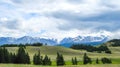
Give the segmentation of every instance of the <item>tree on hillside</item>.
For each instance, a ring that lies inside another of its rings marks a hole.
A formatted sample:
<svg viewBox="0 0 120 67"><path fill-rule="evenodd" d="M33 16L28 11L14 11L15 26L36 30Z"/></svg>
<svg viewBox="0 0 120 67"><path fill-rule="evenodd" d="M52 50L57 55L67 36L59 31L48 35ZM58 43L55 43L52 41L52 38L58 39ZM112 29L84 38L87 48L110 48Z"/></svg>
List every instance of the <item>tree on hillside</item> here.
<svg viewBox="0 0 120 67"><path fill-rule="evenodd" d="M99 59L97 57L96 62L96 64L99 64Z"/></svg>
<svg viewBox="0 0 120 67"><path fill-rule="evenodd" d="M111 59L106 58L102 58L101 60L103 64L108 64L112 63Z"/></svg>
<svg viewBox="0 0 120 67"><path fill-rule="evenodd" d="M106 50L105 53L111 54L112 52L110 50Z"/></svg>
<svg viewBox="0 0 120 67"><path fill-rule="evenodd" d="M43 43L32 43L34 44L30 44L33 46L43 46Z"/></svg>
<svg viewBox="0 0 120 67"><path fill-rule="evenodd" d="M28 53L27 52L25 58L26 56L26 63L29 64L30 64L30 57Z"/></svg>
<svg viewBox="0 0 120 67"><path fill-rule="evenodd" d="M59 54L57 51L57 55L56 62L57 66L65 65L65 62L62 54Z"/></svg>
<svg viewBox="0 0 120 67"><path fill-rule="evenodd" d="M16 59L16 57L15 53L10 53L10 63L15 63Z"/></svg>
<svg viewBox="0 0 120 67"><path fill-rule="evenodd" d="M10 58L9 53L7 49L4 48L6 47L3 48L4 56L5 63L10 63Z"/></svg>
<svg viewBox="0 0 120 67"><path fill-rule="evenodd" d="M43 64L42 60L43 62L42 57L40 54L40 50L39 50L37 55L36 53L33 57L33 63L36 65L42 65Z"/></svg>
<svg viewBox="0 0 120 67"><path fill-rule="evenodd" d="M5 62L3 49L1 47L0 49L0 63L4 63Z"/></svg>
<svg viewBox="0 0 120 67"><path fill-rule="evenodd" d="M18 52L16 56L16 58L15 63L24 64L29 64L30 63L30 59L28 53L25 53L25 51L23 47L19 47Z"/></svg>
<svg viewBox="0 0 120 67"><path fill-rule="evenodd" d="M85 53L83 57L83 64L87 64L90 63L91 64L92 63L91 58L88 57L86 53Z"/></svg>
<svg viewBox="0 0 120 67"><path fill-rule="evenodd" d="M5 47L3 47L1 48L0 46L0 63L10 63L10 55L8 51Z"/></svg>
<svg viewBox="0 0 120 67"><path fill-rule="evenodd" d="M72 58L72 63L73 65L77 65L78 63L76 56L75 58Z"/></svg>
<svg viewBox="0 0 120 67"><path fill-rule="evenodd" d="M46 55L45 56L43 60L43 65L51 65L51 61L49 57Z"/></svg>
<svg viewBox="0 0 120 67"><path fill-rule="evenodd" d="M75 44L73 45L69 48L80 50L85 50L89 52L92 52L97 51L99 53L103 52L102 51L106 53L109 53L109 55L111 51L109 50L107 46L103 45L97 47L95 46L82 44Z"/></svg>

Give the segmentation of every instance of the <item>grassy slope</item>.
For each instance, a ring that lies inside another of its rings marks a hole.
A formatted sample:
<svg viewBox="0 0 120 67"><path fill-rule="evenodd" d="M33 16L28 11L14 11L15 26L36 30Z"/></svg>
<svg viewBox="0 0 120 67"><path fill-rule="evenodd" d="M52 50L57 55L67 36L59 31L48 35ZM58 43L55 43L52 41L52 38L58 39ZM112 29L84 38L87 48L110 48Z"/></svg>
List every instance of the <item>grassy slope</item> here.
<svg viewBox="0 0 120 67"><path fill-rule="evenodd" d="M37 47L30 46L26 47L26 50L29 54L31 58L31 61L33 56L39 49L41 52L42 56L45 56L46 54L53 60L53 64L51 65L55 65L56 53L58 52L62 54L63 54L65 61L68 61L66 63L67 65L71 65L71 58L73 57L77 57L78 61L82 61L83 54L86 53L87 53L89 57L90 57L94 60L94 59L99 58L99 59L103 57L108 57L112 59L113 63L114 64L109 66L114 67L112 66L116 67L120 67L119 63L120 65L120 47L109 47L112 52L112 54L98 53L94 52L90 53L92 52L87 52L83 50L74 50L72 49L59 46L45 46ZM96 65L94 65L95 62L92 63L94 64L90 65L84 65L86 66L82 65L81 67L90 67L88 66L93 67L105 67L107 66L102 64ZM17 52L17 49L19 48L15 47L10 48L12 47L7 47L7 49L11 52ZM26 66L31 67L36 67L38 66L26 65L28 66L23 65L22 67L25 67L23 66L28 67ZM12 67L16 67L16 65L14 66L14 64L10 64ZM3 67L5 66L6 67L5 64L0 64L0 66L3 65ZM82 62L79 62L79 64L82 64ZM17 67L21 67L21 65L17 66ZM80 66L75 66L78 67Z"/></svg>
<svg viewBox="0 0 120 67"><path fill-rule="evenodd" d="M104 64L92 65L87 64L89 65L75 65L77 66L73 65L61 66L46 66L34 65L29 65L17 64L0 64L0 67L120 67L120 64Z"/></svg>
<svg viewBox="0 0 120 67"><path fill-rule="evenodd" d="M33 55L36 53L37 53L38 50L40 50L42 55L43 56L47 54L47 55L51 57L52 61L53 60L57 59L54 57L56 57L56 53L58 52L62 54L63 54L63 55L65 58L65 60L71 60L72 57L76 57L81 60L82 60L83 54L85 53L89 54L87 55L94 59L95 58L109 57L110 58L120 58L120 47L110 47L110 49L112 52L112 54L98 53L94 52L90 53L92 52L87 52L83 50L75 50L68 48L67 48L60 46L43 46L39 47L30 46L26 47L26 50L29 54L32 60ZM11 52L17 52L17 49L19 48L15 47L11 47L13 48L9 47L7 49Z"/></svg>

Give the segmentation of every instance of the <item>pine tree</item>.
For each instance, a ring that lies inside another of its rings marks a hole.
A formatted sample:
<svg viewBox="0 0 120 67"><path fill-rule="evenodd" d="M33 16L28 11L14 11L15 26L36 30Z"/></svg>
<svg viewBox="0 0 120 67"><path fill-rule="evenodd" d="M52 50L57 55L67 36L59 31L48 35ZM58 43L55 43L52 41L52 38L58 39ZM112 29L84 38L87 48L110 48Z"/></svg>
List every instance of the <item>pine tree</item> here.
<svg viewBox="0 0 120 67"><path fill-rule="evenodd" d="M83 64L87 64L90 63L91 64L92 63L91 58L88 57L86 53L85 53L83 57Z"/></svg>
<svg viewBox="0 0 120 67"><path fill-rule="evenodd" d="M36 53L33 57L33 62L36 66L38 63L37 62L38 58L37 60L37 56Z"/></svg>
<svg viewBox="0 0 120 67"><path fill-rule="evenodd" d="M74 59L72 57L72 65L75 65Z"/></svg>
<svg viewBox="0 0 120 67"><path fill-rule="evenodd" d="M30 64L30 58L28 53L26 53L26 63L29 64Z"/></svg>
<svg viewBox="0 0 120 67"><path fill-rule="evenodd" d="M50 57L49 59L47 55L45 55L45 58L43 60L43 65L51 65L51 62Z"/></svg>
<svg viewBox="0 0 120 67"><path fill-rule="evenodd" d="M13 54L11 53L9 54L10 60L9 64L10 63L13 63L12 58Z"/></svg>
<svg viewBox="0 0 120 67"><path fill-rule="evenodd" d="M4 47L1 48L0 46L0 63L10 63L10 54L6 48Z"/></svg>
<svg viewBox="0 0 120 67"><path fill-rule="evenodd" d="M75 65L79 64L78 63L76 56L75 59Z"/></svg>
<svg viewBox="0 0 120 67"><path fill-rule="evenodd" d="M99 61L97 57L96 62L96 64L99 64Z"/></svg>
<svg viewBox="0 0 120 67"><path fill-rule="evenodd" d="M78 62L76 57L74 58L72 58L72 63L73 65L77 65Z"/></svg>
<svg viewBox="0 0 120 67"><path fill-rule="evenodd" d="M3 47L4 57L5 62L3 63L9 63L10 62L10 58L9 53L6 48L5 50L5 47Z"/></svg>
<svg viewBox="0 0 120 67"><path fill-rule="evenodd" d="M40 57L40 50L39 50L37 55L36 53L33 57L33 63L36 65L42 65L43 64L42 60L43 62L42 57L41 55Z"/></svg>
<svg viewBox="0 0 120 67"><path fill-rule="evenodd" d="M16 56L15 52L12 56L12 63L15 63L16 61Z"/></svg>
<svg viewBox="0 0 120 67"><path fill-rule="evenodd" d="M85 52L83 59L83 64L87 64L88 62L86 53Z"/></svg>
<svg viewBox="0 0 120 67"><path fill-rule="evenodd" d="M57 66L65 65L65 62L62 54L59 54L57 51L57 55L56 62Z"/></svg>
<svg viewBox="0 0 120 67"><path fill-rule="evenodd" d="M3 49L1 47L0 49L0 63L4 63L5 62Z"/></svg>
<svg viewBox="0 0 120 67"><path fill-rule="evenodd" d="M51 59L49 57L48 61L49 59L49 63L47 64L51 65L52 63Z"/></svg>
<svg viewBox="0 0 120 67"><path fill-rule="evenodd" d="M25 51L23 47L21 45L18 50L18 52L16 56L15 63L24 64L29 64L30 63L30 59L28 53L25 53Z"/></svg>
<svg viewBox="0 0 120 67"><path fill-rule="evenodd" d="M103 64L107 64L105 63L110 64L112 63L111 59L106 58L102 58L101 60Z"/></svg>

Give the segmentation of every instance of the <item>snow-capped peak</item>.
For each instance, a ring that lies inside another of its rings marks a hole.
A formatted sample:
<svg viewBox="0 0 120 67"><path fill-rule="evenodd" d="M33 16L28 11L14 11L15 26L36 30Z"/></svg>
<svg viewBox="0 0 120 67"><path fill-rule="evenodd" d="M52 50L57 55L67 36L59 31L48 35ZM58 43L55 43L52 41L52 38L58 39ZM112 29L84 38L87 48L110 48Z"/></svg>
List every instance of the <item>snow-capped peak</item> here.
<svg viewBox="0 0 120 67"><path fill-rule="evenodd" d="M104 36L105 35L102 35L98 36L79 36L72 38L68 37L70 38L65 38L59 43L64 44L70 44L68 46L72 44L76 44L74 43L79 44L88 44L95 43L93 44L97 43L97 45L99 41L99 43L103 43L107 41L108 37ZM63 44L63 46L64 46L64 45Z"/></svg>

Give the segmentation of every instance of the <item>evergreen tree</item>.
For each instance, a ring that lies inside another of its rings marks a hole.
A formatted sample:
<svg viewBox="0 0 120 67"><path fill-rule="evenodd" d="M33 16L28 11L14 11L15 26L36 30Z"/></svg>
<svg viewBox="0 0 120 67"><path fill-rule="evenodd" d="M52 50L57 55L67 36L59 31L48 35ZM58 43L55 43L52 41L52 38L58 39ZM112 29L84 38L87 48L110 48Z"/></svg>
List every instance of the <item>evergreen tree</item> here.
<svg viewBox="0 0 120 67"><path fill-rule="evenodd" d="M5 62L3 49L0 47L0 63L4 63Z"/></svg>
<svg viewBox="0 0 120 67"><path fill-rule="evenodd" d="M75 58L72 58L72 63L73 65L77 65L78 63L76 56Z"/></svg>
<svg viewBox="0 0 120 67"><path fill-rule="evenodd" d="M25 52L24 48L20 47L18 50L18 52L16 56L14 52L14 54L10 53L9 53L7 49L4 48L6 47L2 47L1 49L0 47L0 63L16 63L25 64L29 64L30 63L30 59L28 53L25 53Z"/></svg>
<svg viewBox="0 0 120 67"><path fill-rule="evenodd" d="M12 58L13 54L11 53L9 54L10 60L9 64L10 63L13 63Z"/></svg>
<svg viewBox="0 0 120 67"><path fill-rule="evenodd" d="M29 64L30 64L30 58L28 53L26 53L26 63Z"/></svg>
<svg viewBox="0 0 120 67"><path fill-rule="evenodd" d="M49 59L49 63L47 64L51 65L52 63L51 59L49 57L48 61Z"/></svg>
<svg viewBox="0 0 120 67"><path fill-rule="evenodd" d="M51 65L51 62L50 57L49 59L47 55L45 55L45 58L43 60L43 65Z"/></svg>
<svg viewBox="0 0 120 67"><path fill-rule="evenodd" d="M65 62L62 54L59 54L57 51L57 55L56 62L57 66L65 65Z"/></svg>
<svg viewBox="0 0 120 67"><path fill-rule="evenodd" d="M10 62L10 58L9 53L6 48L5 50L5 47L3 47L4 57L5 62L3 63L9 63Z"/></svg>
<svg viewBox="0 0 120 67"><path fill-rule="evenodd" d="M86 53L85 53L83 57L83 64L87 64L90 63L91 64L92 63L91 58L88 57Z"/></svg>
<svg viewBox="0 0 120 67"><path fill-rule="evenodd" d="M76 56L75 59L75 65L79 64L78 63Z"/></svg>
<svg viewBox="0 0 120 67"><path fill-rule="evenodd" d="M105 63L109 64L112 63L111 59L106 58L102 58L101 60L103 64L107 64Z"/></svg>
<svg viewBox="0 0 120 67"><path fill-rule="evenodd" d="M72 65L75 65L74 59L72 57Z"/></svg>
<svg viewBox="0 0 120 67"><path fill-rule="evenodd" d="M37 60L37 56L36 53L33 57L33 62L36 66L38 63L37 62L38 58Z"/></svg>
<svg viewBox="0 0 120 67"><path fill-rule="evenodd" d="M16 61L16 54L14 54L16 53L12 54L12 63L15 63Z"/></svg>
<svg viewBox="0 0 120 67"><path fill-rule="evenodd" d="M99 64L99 61L97 57L96 62L96 64Z"/></svg>
<svg viewBox="0 0 120 67"><path fill-rule="evenodd" d="M36 53L33 57L33 63L36 65L42 65L43 64L42 60L43 62L42 57L41 55L40 57L40 50L39 50L37 55Z"/></svg>
<svg viewBox="0 0 120 67"><path fill-rule="evenodd" d="M22 47L20 46L18 50L18 52L16 56L15 63L24 64L29 64L30 61L29 56L27 53L25 53L24 47Z"/></svg>
<svg viewBox="0 0 120 67"><path fill-rule="evenodd" d="M112 52L110 50L106 50L105 53L111 54Z"/></svg>

